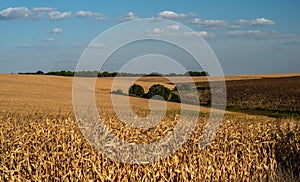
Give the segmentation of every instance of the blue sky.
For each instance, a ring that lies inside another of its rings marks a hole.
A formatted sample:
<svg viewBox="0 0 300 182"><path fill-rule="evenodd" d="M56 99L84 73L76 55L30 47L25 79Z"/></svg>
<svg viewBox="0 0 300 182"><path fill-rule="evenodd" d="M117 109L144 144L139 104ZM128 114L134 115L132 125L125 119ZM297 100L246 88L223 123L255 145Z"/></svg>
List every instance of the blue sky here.
<svg viewBox="0 0 300 182"><path fill-rule="evenodd" d="M60 70L74 70L81 54L89 43L102 32L122 22L139 18L164 18L179 22L193 29L207 41L219 59L225 74L271 73L294 72L300 72L300 26L299 22L300 12L300 0L251 0L246 1L236 0L192 0L188 1L170 0L159 1L155 0L148 0L142 1L138 0L94 1L80 0L76 1L66 0L59 1L48 0L38 1L34 0L14 1L0 0L0 28L1 32L0 55L0 73L15 73L41 70L45 71ZM93 45L100 49L102 45Z"/></svg>

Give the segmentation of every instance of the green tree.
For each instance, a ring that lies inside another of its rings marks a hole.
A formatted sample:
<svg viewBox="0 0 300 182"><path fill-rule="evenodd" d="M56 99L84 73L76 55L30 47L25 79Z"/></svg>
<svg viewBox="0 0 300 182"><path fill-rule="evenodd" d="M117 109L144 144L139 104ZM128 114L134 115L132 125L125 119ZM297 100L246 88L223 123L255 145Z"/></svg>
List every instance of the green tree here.
<svg viewBox="0 0 300 182"><path fill-rule="evenodd" d="M44 75L44 72L39 70L39 71L36 72L36 74L40 75Z"/></svg>
<svg viewBox="0 0 300 182"><path fill-rule="evenodd" d="M168 101L174 102L181 103L180 95L176 92L174 91L172 92L171 93L169 97L169 100Z"/></svg>
<svg viewBox="0 0 300 182"><path fill-rule="evenodd" d="M143 87L137 84L133 84L129 89L128 93L129 93L130 96L135 96L140 97L145 94Z"/></svg>
<svg viewBox="0 0 300 182"><path fill-rule="evenodd" d="M151 98L156 95L158 95L162 97L163 99L164 97L164 100L168 101L168 99L171 93L171 90L168 88L164 86L159 84L156 84L152 86L149 90L147 96L148 94L149 98Z"/></svg>

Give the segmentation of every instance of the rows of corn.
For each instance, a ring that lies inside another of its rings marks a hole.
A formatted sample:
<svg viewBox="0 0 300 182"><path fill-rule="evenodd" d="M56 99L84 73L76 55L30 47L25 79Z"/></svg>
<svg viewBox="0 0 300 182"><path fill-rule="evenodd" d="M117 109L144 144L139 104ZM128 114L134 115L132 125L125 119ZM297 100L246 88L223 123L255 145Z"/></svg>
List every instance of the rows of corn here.
<svg viewBox="0 0 300 182"><path fill-rule="evenodd" d="M86 140L78 128L76 121L71 115L49 116L38 114L1 113L0 118L0 181L121 181L266 181L299 180L300 162L300 121L289 119L274 119L243 115L227 115L214 140L206 148L199 149L199 143L207 117L205 116L200 117L197 128L188 141L172 155L162 160L147 164L125 164L111 159L93 148ZM155 129L146 130L142 132L124 127L122 131L118 131L120 124L108 115L103 120L109 120L111 131L122 139L138 137L141 142L147 141L150 136L154 136L165 131L172 131L172 127L168 122L172 123L175 117L171 115L166 118L164 126L160 125Z"/></svg>

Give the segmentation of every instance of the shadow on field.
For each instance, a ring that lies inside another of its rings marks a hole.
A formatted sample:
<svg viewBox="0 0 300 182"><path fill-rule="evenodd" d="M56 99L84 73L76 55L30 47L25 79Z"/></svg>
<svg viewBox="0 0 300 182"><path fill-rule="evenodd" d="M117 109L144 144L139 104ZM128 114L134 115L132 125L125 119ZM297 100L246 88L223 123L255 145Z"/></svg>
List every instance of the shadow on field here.
<svg viewBox="0 0 300 182"><path fill-rule="evenodd" d="M281 128L279 124L277 126L277 130L275 135L276 139L275 148L275 160L276 158L278 168L277 173L278 181L300 181L300 141L299 136L297 137L300 133L294 131L299 131L296 125L296 129L291 129L290 125L288 123L285 128Z"/></svg>
<svg viewBox="0 0 300 182"><path fill-rule="evenodd" d="M300 119L300 113L295 111L282 111L262 109L261 108L253 109L243 109L235 107L227 106L226 109L227 110L229 111L243 113L251 115L258 115L270 117L275 118L289 118Z"/></svg>

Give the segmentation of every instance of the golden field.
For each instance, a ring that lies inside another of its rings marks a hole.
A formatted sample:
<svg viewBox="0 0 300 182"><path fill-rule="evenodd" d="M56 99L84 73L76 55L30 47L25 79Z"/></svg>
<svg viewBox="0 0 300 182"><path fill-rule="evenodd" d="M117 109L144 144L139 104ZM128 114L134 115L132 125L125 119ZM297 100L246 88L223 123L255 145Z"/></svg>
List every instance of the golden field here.
<svg viewBox="0 0 300 182"><path fill-rule="evenodd" d="M300 162L300 121L292 118L277 119L264 116L258 116L232 112L226 112L223 123L211 144L200 150L199 145L200 138L208 118L210 109L203 107L199 108L201 112L196 129L189 140L171 156L157 162L146 164L126 164L112 160L93 148L85 139L79 129L73 113L72 98L72 84L73 78L67 77L27 75L0 75L0 161L0 181L282 181L286 180L295 181L299 180ZM114 113L110 97L111 86L113 78L98 78L95 89L98 111L110 131L123 140L138 143L145 143L158 140L171 132L176 121L176 117L179 112L180 103L167 103L168 112L163 120L155 127L148 129L133 129L123 124ZM148 100L131 97L130 103L137 114L144 115L148 108ZM162 83L171 88L174 87L165 79L142 78L136 82L143 86L146 90L155 83ZM242 80L246 79L268 77L281 77L277 75L250 75L246 76L232 76L225 79ZM204 82L203 78L195 78L195 82ZM134 78L124 78L124 83L129 82ZM186 81L179 77L178 82Z"/></svg>

